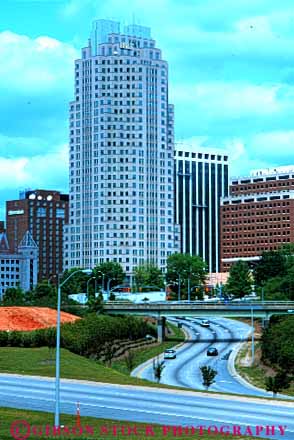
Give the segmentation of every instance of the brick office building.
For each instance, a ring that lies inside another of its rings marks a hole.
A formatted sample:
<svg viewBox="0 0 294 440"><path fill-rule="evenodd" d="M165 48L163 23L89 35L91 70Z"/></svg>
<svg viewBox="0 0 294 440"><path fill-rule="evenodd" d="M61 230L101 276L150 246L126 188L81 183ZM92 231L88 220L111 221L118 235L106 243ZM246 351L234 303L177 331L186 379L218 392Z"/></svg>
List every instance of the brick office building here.
<svg viewBox="0 0 294 440"><path fill-rule="evenodd" d="M294 166L290 167L279 167L274 169L260 170L252 172L250 177L243 177L236 179L232 179L230 189L230 196L222 199L221 204L221 249L222 271L227 271L232 263L240 258L250 261L258 259L264 251L274 250L278 248L284 243L294 242Z"/></svg>
<svg viewBox="0 0 294 440"><path fill-rule="evenodd" d="M19 200L6 201L6 228L9 245L12 252L16 250L25 232L29 230L39 249L38 276L38 280L47 279L51 277L54 282L54 277L63 271L63 231L64 225L68 223L68 208L69 196L56 191L42 190L37 190L33 191L26 191L21 195Z"/></svg>

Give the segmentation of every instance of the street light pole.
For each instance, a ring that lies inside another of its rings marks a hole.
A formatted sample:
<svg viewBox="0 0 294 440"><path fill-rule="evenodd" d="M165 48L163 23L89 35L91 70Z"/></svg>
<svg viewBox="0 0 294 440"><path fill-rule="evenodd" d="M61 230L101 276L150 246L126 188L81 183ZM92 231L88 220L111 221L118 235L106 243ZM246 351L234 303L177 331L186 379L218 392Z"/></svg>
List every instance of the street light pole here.
<svg viewBox="0 0 294 440"><path fill-rule="evenodd" d="M96 271L96 274L99 273L102 275L102 287L101 285L102 289L101 288L103 294L104 289L104 278L105 274L101 271Z"/></svg>
<svg viewBox="0 0 294 440"><path fill-rule="evenodd" d="M251 324L252 328L251 345L251 364L253 367L255 354L254 339L254 330L255 332L254 325L254 321L253 308L251 308Z"/></svg>
<svg viewBox="0 0 294 440"><path fill-rule="evenodd" d="M70 274L62 283L58 282L57 310L57 317L56 340L56 355L55 388L55 417L54 426L59 428L60 424L59 418L60 420L60 326L61 316L60 318L61 310L61 287L74 275L79 272L85 273L89 275L93 271L90 269L78 269Z"/></svg>
<svg viewBox="0 0 294 440"><path fill-rule="evenodd" d="M188 293L187 291L188 295L188 300L190 303L191 298L190 291L190 273L188 276Z"/></svg>
<svg viewBox="0 0 294 440"><path fill-rule="evenodd" d="M110 282L115 278L109 278L107 281L107 300L109 300L110 294Z"/></svg>
<svg viewBox="0 0 294 440"><path fill-rule="evenodd" d="M87 292L87 302L89 299L89 283L93 278L95 281L95 287L96 285L96 277L90 277L88 281L87 282L87 290L86 288Z"/></svg>
<svg viewBox="0 0 294 440"><path fill-rule="evenodd" d="M223 298L222 297L222 283L220 283L219 288L219 299Z"/></svg>
<svg viewBox="0 0 294 440"><path fill-rule="evenodd" d="M181 277L179 272L178 274L178 301L182 300L181 299Z"/></svg>

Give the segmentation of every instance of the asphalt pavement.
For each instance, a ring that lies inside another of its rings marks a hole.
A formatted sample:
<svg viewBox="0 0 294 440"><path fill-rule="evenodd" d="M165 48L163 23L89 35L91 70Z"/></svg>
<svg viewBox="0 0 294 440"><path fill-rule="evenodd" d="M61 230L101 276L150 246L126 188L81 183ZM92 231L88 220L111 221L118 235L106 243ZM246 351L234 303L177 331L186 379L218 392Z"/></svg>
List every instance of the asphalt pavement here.
<svg viewBox="0 0 294 440"><path fill-rule="evenodd" d="M233 429L239 429L239 433L244 434L250 429L251 434L265 438L290 440L294 438L294 412L293 403L288 401L264 401L259 399L230 396L211 395L179 390L167 390L121 385L103 384L72 380L61 380L61 413L76 414L76 402L80 402L81 415L131 422L143 422L168 426L178 426L211 427L215 431L224 427L227 432L233 433ZM1 406L54 412L54 380L49 378L38 378L23 376L0 374L0 396ZM48 424L53 423L53 415L52 420L48 420Z"/></svg>
<svg viewBox="0 0 294 440"><path fill-rule="evenodd" d="M223 318L208 317L211 326L205 328L200 325L202 318L187 318L183 320L171 320L175 322L181 322L185 331L188 335L188 341L179 348L176 349L177 355L176 359L171 359L165 360L165 367L162 373L161 383L166 384L200 390L204 390L200 366L206 365L211 367L217 371L215 382L209 389L213 391L232 393L264 397L269 397L273 394L259 389L240 379L235 370L233 364L233 355L240 345L240 341L247 339L251 332L251 327L240 321ZM132 372L132 376L154 381L153 365L152 360L138 367ZM207 356L207 348L212 347L218 348L218 356ZM163 354L158 358L163 361Z"/></svg>

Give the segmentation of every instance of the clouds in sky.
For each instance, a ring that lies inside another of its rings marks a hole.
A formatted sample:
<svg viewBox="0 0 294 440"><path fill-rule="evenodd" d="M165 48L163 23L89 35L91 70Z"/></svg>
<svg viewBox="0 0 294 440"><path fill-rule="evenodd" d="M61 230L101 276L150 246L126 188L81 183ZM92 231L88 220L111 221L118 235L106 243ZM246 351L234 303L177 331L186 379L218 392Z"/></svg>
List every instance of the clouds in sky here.
<svg viewBox="0 0 294 440"><path fill-rule="evenodd" d="M26 11L34 22L34 34L28 25L26 33L17 31L17 24L0 32L0 52L1 56L0 73L0 175L2 192L0 199L17 196L16 188L20 186L67 189L67 170L66 157L68 102L73 98L73 60L79 57L81 47L87 44L92 20L96 18L114 19L124 23L134 21L152 27L152 35L163 52L163 58L169 61L170 81L170 99L175 105L175 124L176 139L184 139L202 146L226 148L232 155L232 174L247 174L251 168L280 165L293 163L294 119L294 13L292 0L277 2L273 0L208 0L204 1L192 0L61 0L52 3L50 14L35 17L33 6L26 5ZM47 16L46 28L50 30L50 37L41 31Z"/></svg>

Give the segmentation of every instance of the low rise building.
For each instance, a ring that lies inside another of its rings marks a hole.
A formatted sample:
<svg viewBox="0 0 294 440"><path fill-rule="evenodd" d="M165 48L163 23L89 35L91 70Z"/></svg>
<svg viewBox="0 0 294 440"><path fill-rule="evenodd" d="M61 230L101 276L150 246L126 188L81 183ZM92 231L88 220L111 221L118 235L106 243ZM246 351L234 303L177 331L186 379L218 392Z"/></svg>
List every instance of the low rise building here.
<svg viewBox="0 0 294 440"><path fill-rule="evenodd" d="M29 291L37 284L38 262L38 247L34 241L30 233L27 231L24 235L17 249L12 253L10 249L6 234L4 232L0 233L0 294L1 300L7 288L18 287L18 286L25 291Z"/></svg>

